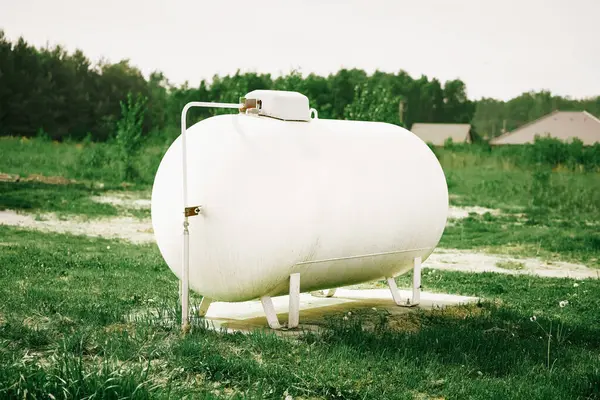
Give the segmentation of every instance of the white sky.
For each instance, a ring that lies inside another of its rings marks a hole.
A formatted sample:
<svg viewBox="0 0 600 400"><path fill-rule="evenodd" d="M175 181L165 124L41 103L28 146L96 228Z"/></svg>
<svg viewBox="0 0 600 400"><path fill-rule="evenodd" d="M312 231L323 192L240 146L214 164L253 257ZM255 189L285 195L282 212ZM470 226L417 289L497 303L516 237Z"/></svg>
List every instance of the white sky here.
<svg viewBox="0 0 600 400"><path fill-rule="evenodd" d="M238 68L244 71L286 73L292 69L324 75L342 68L360 67L370 73L377 69L393 73L403 69L416 78L422 74L442 80L459 78L466 82L469 98L491 97L509 99L525 91L547 89L554 93L578 98L600 95L600 0L363 0L359 1L311 0L244 0L214 1L191 0L164 1L156 0L0 0L0 27L11 40L22 35L27 41L38 46L60 44L71 50L79 47L93 62L103 57L113 62L128 58L147 75L154 70L160 70L174 83L188 82L193 86L215 74L234 73Z"/></svg>

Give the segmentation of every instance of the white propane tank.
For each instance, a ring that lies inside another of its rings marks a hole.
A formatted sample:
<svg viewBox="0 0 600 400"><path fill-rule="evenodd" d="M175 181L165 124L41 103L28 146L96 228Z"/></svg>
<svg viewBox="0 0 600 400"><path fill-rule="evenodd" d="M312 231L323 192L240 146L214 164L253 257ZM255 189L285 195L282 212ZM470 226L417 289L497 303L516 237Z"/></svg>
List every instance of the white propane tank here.
<svg viewBox="0 0 600 400"><path fill-rule="evenodd" d="M448 208L447 186L441 166L433 153L423 141L407 130L389 123L311 119L306 96L292 92L254 91L245 97L258 100L260 110L253 114L244 113L215 116L195 124L187 130L187 159L188 205L202 205L202 214L189 219L189 285L191 289L214 300L235 302L282 294L288 291L290 274L301 273L301 292L337 287L400 275L411 269L415 257L427 258L438 244L445 226ZM161 162L152 189L152 223L158 247L171 270L182 279L182 229L184 201L182 197L182 136L170 146Z"/></svg>

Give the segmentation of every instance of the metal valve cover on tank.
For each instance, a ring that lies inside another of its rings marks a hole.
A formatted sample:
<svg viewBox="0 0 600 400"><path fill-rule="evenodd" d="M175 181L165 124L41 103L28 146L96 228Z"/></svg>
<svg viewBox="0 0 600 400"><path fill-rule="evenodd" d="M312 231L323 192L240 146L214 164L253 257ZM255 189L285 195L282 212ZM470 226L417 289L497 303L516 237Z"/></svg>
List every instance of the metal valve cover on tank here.
<svg viewBox="0 0 600 400"><path fill-rule="evenodd" d="M203 214L190 218L190 260L189 281L191 289L214 300L227 301L245 301L265 295L283 294L287 291L290 273L301 272L301 291L343 286L401 274L409 270L415 257L427 258L439 241L445 226L448 207L447 185L439 162L426 144L408 130L387 123L314 119L309 122L293 122L242 114L211 117L187 129L188 205L203 205ZM159 249L172 271L181 279L182 259L182 226L183 218L181 140L180 136L169 148L158 169L152 192L152 222Z"/></svg>

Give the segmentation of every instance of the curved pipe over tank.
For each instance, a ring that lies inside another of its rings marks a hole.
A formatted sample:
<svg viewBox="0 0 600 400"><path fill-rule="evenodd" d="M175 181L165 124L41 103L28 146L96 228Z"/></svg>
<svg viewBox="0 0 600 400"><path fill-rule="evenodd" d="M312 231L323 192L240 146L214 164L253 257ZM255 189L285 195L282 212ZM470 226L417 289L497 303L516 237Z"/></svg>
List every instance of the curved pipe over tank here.
<svg viewBox="0 0 600 400"><path fill-rule="evenodd" d="M188 204L187 171L187 144L186 140L187 126L187 113L191 107L217 108L240 109L243 105L238 104L226 103L198 102L189 102L184 107L181 114L182 161L182 194L184 210L183 235L184 235L183 244L183 254L182 277L180 281L180 295L182 311L182 323L184 327L188 323L189 297L189 234L188 225L189 227L188 214L186 211Z"/></svg>

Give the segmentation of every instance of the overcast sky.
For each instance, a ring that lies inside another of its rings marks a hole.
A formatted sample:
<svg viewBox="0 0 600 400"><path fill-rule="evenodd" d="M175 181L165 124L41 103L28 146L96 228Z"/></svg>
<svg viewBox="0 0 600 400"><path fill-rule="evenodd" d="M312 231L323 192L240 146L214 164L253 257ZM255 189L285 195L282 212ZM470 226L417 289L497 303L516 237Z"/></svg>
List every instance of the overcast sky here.
<svg viewBox="0 0 600 400"><path fill-rule="evenodd" d="M0 27L11 40L22 35L27 41L38 46L60 44L71 50L79 48L94 62L103 57L113 62L128 58L146 74L159 69L174 83L188 81L193 86L215 74L234 73L237 69L278 74L297 69L306 74L312 72L325 75L343 68L361 68L370 73L377 69L393 73L403 69L416 78L423 74L443 80L459 78L466 82L469 98L491 97L509 99L525 91L547 89L557 94L581 97L600 95L600 0L363 0L359 1L307 0L278 1L268 0L223 1L181 0L176 1L138 0L0 0Z"/></svg>

